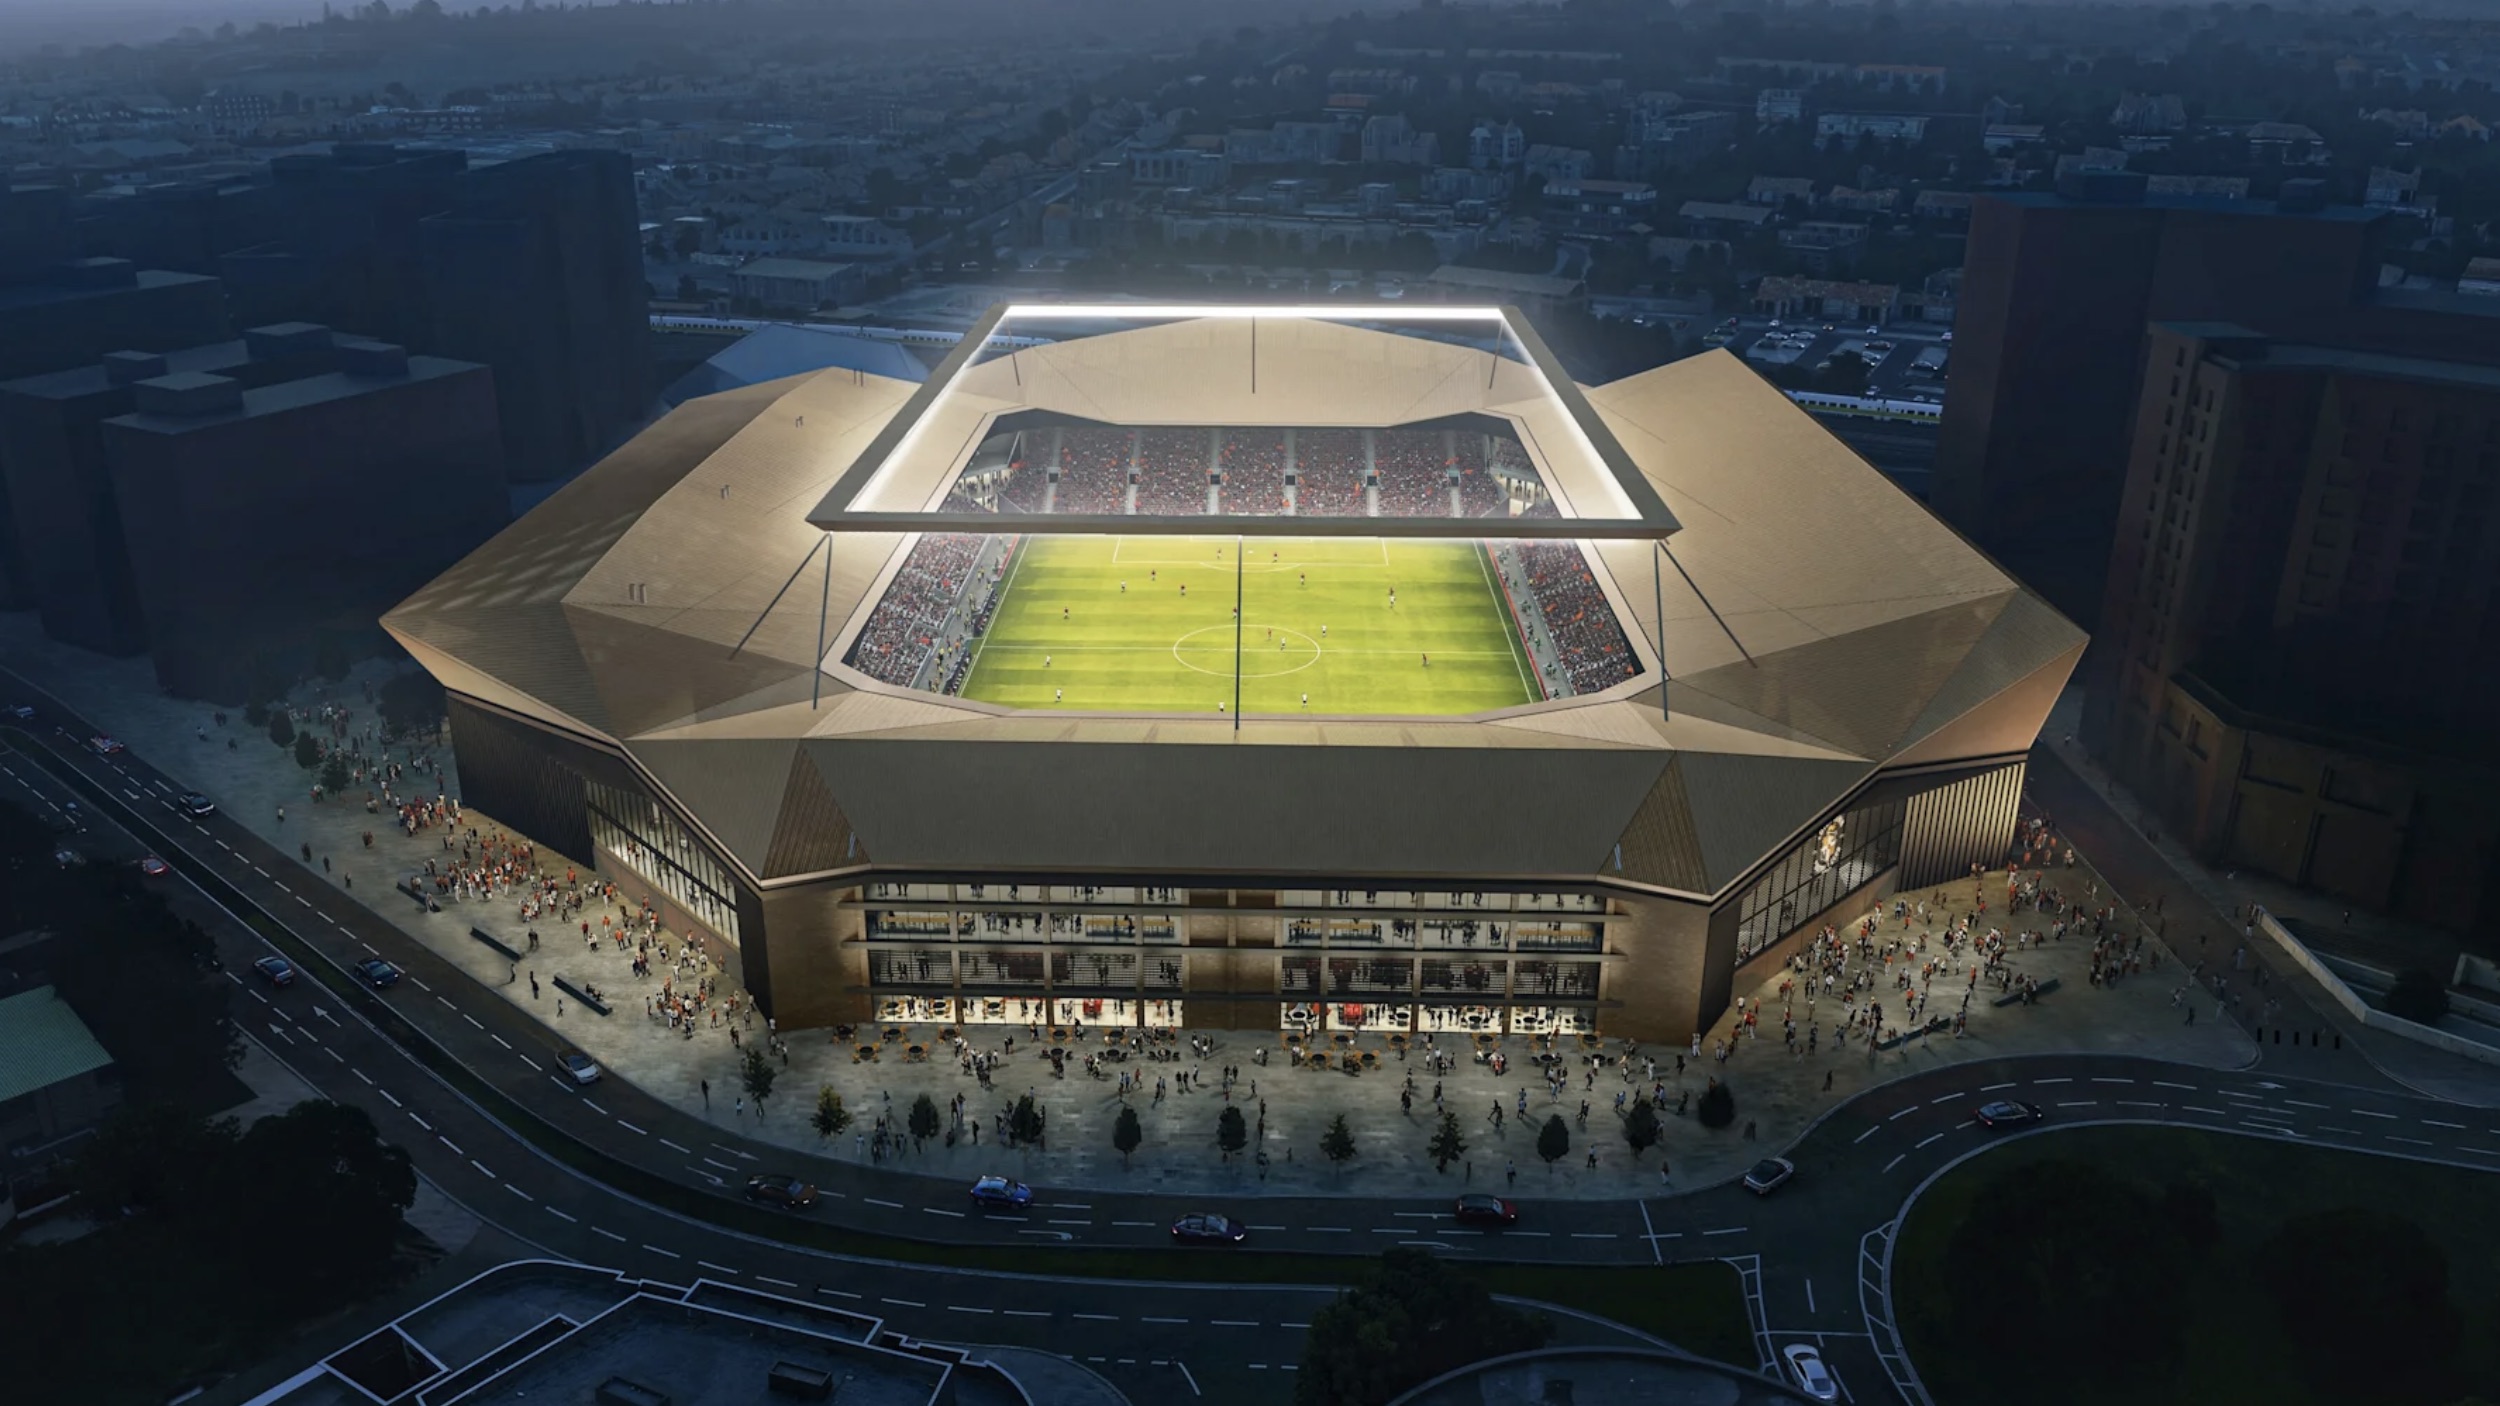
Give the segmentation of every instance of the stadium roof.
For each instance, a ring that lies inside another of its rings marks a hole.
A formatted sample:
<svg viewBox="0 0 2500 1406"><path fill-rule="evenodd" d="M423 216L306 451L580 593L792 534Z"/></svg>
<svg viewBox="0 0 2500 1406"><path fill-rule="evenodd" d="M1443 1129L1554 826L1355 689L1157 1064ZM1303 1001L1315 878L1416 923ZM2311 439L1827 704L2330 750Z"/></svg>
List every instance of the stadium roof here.
<svg viewBox="0 0 2500 1406"><path fill-rule="evenodd" d="M1482 520L1449 517L1343 518L1241 514L1168 517L964 512L943 503L971 452L1000 416L1037 408L1119 425L1269 425L1385 427L1476 411L1507 418L1539 460L1562 517L1512 524L1510 536L1665 538L1680 525L1525 319L1511 309L1490 307L1285 307L1123 305L996 305L854 458L808 520L834 532L943 530L1198 535L1468 538L1484 535ZM1011 328L1046 327L1067 338L1044 346L991 348L990 338Z"/></svg>
<svg viewBox="0 0 2500 1406"><path fill-rule="evenodd" d="M2024 754L2083 649L2085 637L1730 354L1715 351L1574 394L1681 529L1670 541L1594 540L1588 555L1643 665L1637 685L1486 714L1430 718L1091 714L1016 710L881 684L837 662L912 539L855 524L828 539L812 519L915 401L915 385L837 369L730 391L680 406L386 616L384 624L443 684L483 705L621 754L757 883L797 882L854 868L1602 878L1687 894L1717 894L1880 771L2006 759ZM1262 351L1262 391L1278 421L1326 423L1340 386L1397 365L1415 339L1339 323L1302 323L1291 353ZM1141 416L1192 388L1108 374L1090 384ZM1135 347L1177 335L1168 325L1089 339L1065 350L1136 368ZM1209 409L1183 400L1167 418L1207 424ZM1487 536L1481 519L1449 535Z"/></svg>

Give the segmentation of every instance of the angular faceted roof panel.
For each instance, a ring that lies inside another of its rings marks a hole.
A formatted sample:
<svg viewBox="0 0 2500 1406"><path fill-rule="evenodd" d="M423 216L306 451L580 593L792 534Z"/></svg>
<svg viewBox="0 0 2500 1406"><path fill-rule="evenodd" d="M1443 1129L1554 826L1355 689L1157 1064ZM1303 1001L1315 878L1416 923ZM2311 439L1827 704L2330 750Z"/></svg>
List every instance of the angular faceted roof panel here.
<svg viewBox="0 0 2500 1406"><path fill-rule="evenodd" d="M865 866L1297 875L1599 877L1697 897L1721 893L1882 770L2000 760L2028 748L2085 637L1732 356L1716 351L1588 390L1562 383L1542 410L1460 389L1527 364L1340 318L1258 320L1260 385L1217 394L1170 374L1190 339L1248 341L1251 318L1174 319L966 363L931 380L968 396L958 441L1018 396L1088 403L1102 417L1169 425L1387 423L1456 406L1567 434L1583 406L1605 453L1543 458L1556 487L1645 535L1589 538L1588 556L1641 662L1637 686L1483 714L1425 717L1126 715L1019 711L886 685L841 665L841 644L920 536L859 515L923 511L942 499L959 457L895 458L927 388L838 369L701 398L678 408L386 616L384 624L446 686L485 705L620 754L755 883L788 884ZM1639 491L1618 494L1606 462L1619 452ZM1482 521L1440 525L1440 535L1486 536ZM1351 519L1379 536L1398 524Z"/></svg>

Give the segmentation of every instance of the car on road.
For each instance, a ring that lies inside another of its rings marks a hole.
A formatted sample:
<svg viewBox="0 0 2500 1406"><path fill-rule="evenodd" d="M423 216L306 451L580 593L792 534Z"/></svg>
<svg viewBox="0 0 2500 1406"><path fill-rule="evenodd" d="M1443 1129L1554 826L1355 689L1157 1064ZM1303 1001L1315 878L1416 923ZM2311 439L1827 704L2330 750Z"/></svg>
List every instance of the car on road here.
<svg viewBox="0 0 2500 1406"><path fill-rule="evenodd" d="M292 985L296 979L296 970L288 960L279 956L272 955L261 958L252 963L253 970L273 987L284 988Z"/></svg>
<svg viewBox="0 0 2500 1406"><path fill-rule="evenodd" d="M2045 1116L2038 1105L2016 1100L2002 1099L1984 1104L1975 1111L1974 1118L1984 1127L1995 1129L2018 1126L2042 1120Z"/></svg>
<svg viewBox="0 0 2500 1406"><path fill-rule="evenodd" d="M34 719L37 711L30 705L22 703L10 703L1 708L9 717L22 721Z"/></svg>
<svg viewBox="0 0 2500 1406"><path fill-rule="evenodd" d="M83 863L85 857L78 851L67 846L57 847L53 854L53 858L57 866L65 869Z"/></svg>
<svg viewBox="0 0 2500 1406"><path fill-rule="evenodd" d="M981 1205L1020 1208L1030 1206L1034 1194L1031 1186L1004 1177L992 1175L979 1178L972 1186L969 1193L972 1200Z"/></svg>
<svg viewBox="0 0 2500 1406"><path fill-rule="evenodd" d="M557 1056L558 1062L576 1084L585 1085L597 1082L603 1075L599 1065L583 1052L576 1050L566 1050Z"/></svg>
<svg viewBox="0 0 2500 1406"><path fill-rule="evenodd" d="M1813 1344L1797 1343L1782 1349L1782 1356L1802 1393L1819 1402L1834 1402L1838 1400L1838 1383Z"/></svg>
<svg viewBox="0 0 2500 1406"><path fill-rule="evenodd" d="M375 989L386 989L399 982L402 972L392 962L376 957L357 963L354 969L359 976Z"/></svg>
<svg viewBox="0 0 2500 1406"><path fill-rule="evenodd" d="M1745 1174L1743 1181L1745 1188L1758 1195L1768 1195L1794 1177L1796 1166L1786 1158L1769 1158L1758 1163Z"/></svg>
<svg viewBox="0 0 2500 1406"><path fill-rule="evenodd" d="M1181 1216L1171 1225L1170 1234L1177 1243L1238 1245L1247 1239L1248 1229L1243 1223L1220 1214L1195 1212Z"/></svg>
<svg viewBox="0 0 2500 1406"><path fill-rule="evenodd" d="M1500 1197L1483 1193L1470 1193L1457 1197L1453 1216L1460 1224L1505 1226L1517 1223L1518 1213L1515 1203Z"/></svg>
<svg viewBox="0 0 2500 1406"><path fill-rule="evenodd" d="M94 753L99 756L113 756L126 751L125 744L108 735L96 735L89 738L86 745Z"/></svg>
<svg viewBox="0 0 2500 1406"><path fill-rule="evenodd" d="M170 873L170 866L157 855L147 854L136 861L136 866L143 875L150 878L161 878Z"/></svg>
<svg viewBox="0 0 2500 1406"><path fill-rule="evenodd" d="M188 791L179 795L174 802L175 807L180 813L195 819L203 819L217 814L217 806L210 798L196 791Z"/></svg>
<svg viewBox="0 0 2500 1406"><path fill-rule="evenodd" d="M778 1174L766 1174L750 1178L746 1184L745 1195L750 1199L765 1204L793 1210L808 1209L816 1203L818 1192L813 1185L793 1176Z"/></svg>

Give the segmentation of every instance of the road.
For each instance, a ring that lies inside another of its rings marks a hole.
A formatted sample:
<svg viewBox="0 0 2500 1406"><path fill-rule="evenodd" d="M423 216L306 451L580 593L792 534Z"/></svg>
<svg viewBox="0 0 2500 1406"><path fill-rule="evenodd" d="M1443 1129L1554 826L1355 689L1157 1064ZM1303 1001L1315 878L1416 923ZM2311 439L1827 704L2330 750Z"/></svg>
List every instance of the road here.
<svg viewBox="0 0 2500 1406"><path fill-rule="evenodd" d="M168 804L180 787L128 752L100 757L79 743L91 730L48 701L0 759L0 783L42 814L77 800L95 829L77 842L99 863L155 852L175 863L168 900L215 935L246 1031L326 1097L364 1108L446 1195L546 1253L676 1282L704 1276L842 1303L929 1339L1027 1345L1082 1357L1138 1399L1271 1400L1301 1349L1298 1334L1329 1289L1122 1282L1048 1275L1053 1250L1165 1247L1164 1224L1203 1198L1042 1190L1029 1212L983 1214L953 1182L805 1156L729 1133L612 1079L585 1090L559 1077L552 1034L227 816L194 821ZM1990 1144L1970 1110L1997 1095L2041 1103L2054 1127L2108 1121L2172 1123L2471 1166L2500 1167L2500 1116L2415 1096L2377 1074L2352 1046L2262 1043L2259 1064L2234 1073L2103 1056L2043 1056L1941 1069L1873 1089L1829 1113L1792 1150L1796 1183L1765 1199L1728 1184L1674 1197L1615 1202L1523 1200L1523 1225L1502 1233L1452 1225L1442 1205L1352 1198L1259 1198L1246 1215L1262 1248L1357 1256L1400 1242L1487 1261L1634 1264L1726 1258L1744 1270L1763 1366L1788 1341L1821 1341L1852 1401L1901 1400L1886 1372L1880 1240L1924 1179ZM2128 895L2157 898L2182 922L2196 899L2086 791L2067 795L2048 777L2061 823ZM827 1252L823 1226L950 1244L1016 1246L1031 1253L1032 1274L975 1272ZM406 983L383 994L306 982L265 990L250 972L273 938L299 963L320 963L337 983L352 961L379 953L406 969ZM743 1176L788 1170L815 1180L827 1198L807 1224L794 1224L735 1198ZM1566 1319L1566 1339L1621 1339L1605 1325ZM701 1219L659 1204L690 1193L705 1199ZM2286 1024L2311 1014L2286 985ZM513 1118L545 1125L524 1138Z"/></svg>

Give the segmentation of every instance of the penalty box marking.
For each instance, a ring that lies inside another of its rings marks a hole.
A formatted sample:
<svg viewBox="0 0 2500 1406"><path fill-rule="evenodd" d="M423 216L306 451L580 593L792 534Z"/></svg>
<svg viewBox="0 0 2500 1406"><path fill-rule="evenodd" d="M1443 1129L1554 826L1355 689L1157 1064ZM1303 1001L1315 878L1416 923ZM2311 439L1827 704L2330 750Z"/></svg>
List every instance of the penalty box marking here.
<svg viewBox="0 0 2500 1406"><path fill-rule="evenodd" d="M1384 568L1390 566L1385 540L1369 538L1379 560L1312 559L1308 560L1286 559L1262 563L1255 559L1257 548L1252 546L1253 559L1242 567L1247 572L1274 572L1337 568ZM1139 540L1124 535L1116 537L1111 563L1116 566L1193 567L1214 570L1230 570L1233 563L1204 557L1179 558L1134 556L1129 554L1131 542ZM1340 539L1246 538L1242 542L1278 541L1303 544L1315 541ZM1179 540L1214 543L1224 539L1206 538L1184 538ZM1174 539L1157 537L1145 539L1162 545Z"/></svg>

